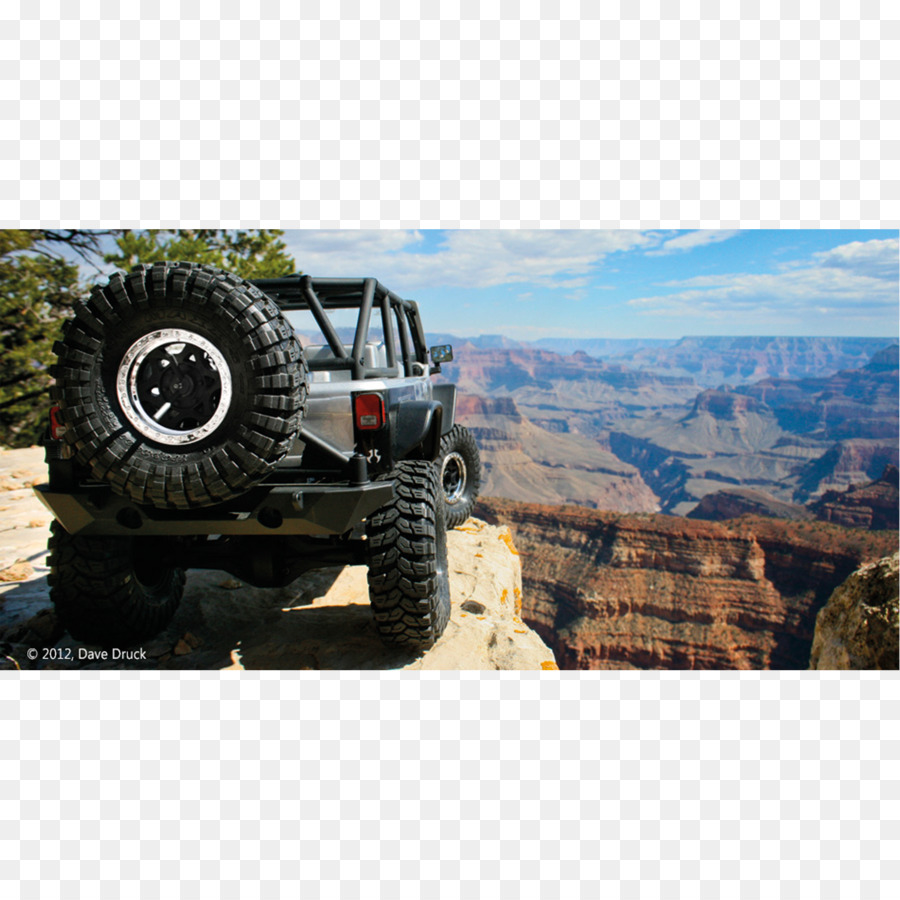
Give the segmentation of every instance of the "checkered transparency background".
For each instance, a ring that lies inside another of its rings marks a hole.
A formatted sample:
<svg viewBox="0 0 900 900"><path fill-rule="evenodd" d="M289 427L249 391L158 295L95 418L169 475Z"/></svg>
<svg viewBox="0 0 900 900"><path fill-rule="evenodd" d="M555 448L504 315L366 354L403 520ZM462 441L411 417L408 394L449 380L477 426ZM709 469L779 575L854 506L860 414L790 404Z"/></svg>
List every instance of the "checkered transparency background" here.
<svg viewBox="0 0 900 900"><path fill-rule="evenodd" d="M2 219L33 225L61 221L88 224L294 224L351 227L652 227L659 224L830 227L897 223L900 29L894 0L641 2L637 0L412 2L191 0L164 2L5 0L0 6L0 102L4 123L0 141Z"/></svg>
<svg viewBox="0 0 900 900"><path fill-rule="evenodd" d="M0 220L3 226L582 227L897 227L900 222L900 29L894 2L462 2L152 2L5 0L0 6ZM4 673L0 686L0 897L21 897L648 898L870 898L896 896L900 883L898 677L879 673L293 673L47 673Z"/></svg>
<svg viewBox="0 0 900 900"><path fill-rule="evenodd" d="M140 674L22 677L16 700L3 704L0 896L8 897L169 897L502 898L835 898L897 897L900 845L897 817L898 679L858 673L529 673L472 673L448 676L285 673L194 674L189 678Z"/></svg>

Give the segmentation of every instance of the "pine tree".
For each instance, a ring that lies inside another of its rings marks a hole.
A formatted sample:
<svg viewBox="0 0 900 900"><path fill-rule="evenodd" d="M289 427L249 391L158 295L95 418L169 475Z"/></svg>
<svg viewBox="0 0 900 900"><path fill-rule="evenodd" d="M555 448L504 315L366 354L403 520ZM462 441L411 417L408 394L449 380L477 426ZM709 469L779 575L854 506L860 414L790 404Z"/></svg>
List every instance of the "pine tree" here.
<svg viewBox="0 0 900 900"><path fill-rule="evenodd" d="M276 230L257 230L253 231L238 231L233 234L226 232L224 238L224 247L227 264L226 268L245 278L275 278L294 274L297 270L295 260L288 254L286 246L280 238L284 231Z"/></svg>
<svg viewBox="0 0 900 900"><path fill-rule="evenodd" d="M125 270L137 264L145 264L165 260L204 263L232 272L244 278L280 277L295 273L296 265L281 237L284 231L278 230L256 229L235 231L220 229L180 229L172 231L157 230L129 231L116 240L118 252L106 253L105 261Z"/></svg>
<svg viewBox="0 0 900 900"><path fill-rule="evenodd" d="M62 322L72 304L82 293L77 265L59 253L49 251L47 233L42 231L0 230L0 369L0 445L27 446L38 441L47 421L47 404L43 402L51 381L48 370L54 359L52 348Z"/></svg>

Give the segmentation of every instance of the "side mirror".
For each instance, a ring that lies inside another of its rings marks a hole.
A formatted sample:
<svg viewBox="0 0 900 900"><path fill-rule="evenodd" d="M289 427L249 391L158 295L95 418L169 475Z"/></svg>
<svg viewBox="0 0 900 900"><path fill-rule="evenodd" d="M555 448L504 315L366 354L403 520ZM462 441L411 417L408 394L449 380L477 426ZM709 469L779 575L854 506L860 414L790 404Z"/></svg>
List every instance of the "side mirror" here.
<svg viewBox="0 0 900 900"><path fill-rule="evenodd" d="M442 363L450 363L453 359L453 352L452 345L447 344L445 345L437 345L430 348L430 353L433 363L440 365Z"/></svg>

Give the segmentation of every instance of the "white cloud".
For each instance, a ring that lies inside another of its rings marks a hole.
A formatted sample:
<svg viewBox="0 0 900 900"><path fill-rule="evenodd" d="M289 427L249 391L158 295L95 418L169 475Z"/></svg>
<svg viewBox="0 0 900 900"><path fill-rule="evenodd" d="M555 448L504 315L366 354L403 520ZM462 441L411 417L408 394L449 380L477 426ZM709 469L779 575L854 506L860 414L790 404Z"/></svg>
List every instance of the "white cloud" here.
<svg viewBox="0 0 900 900"><path fill-rule="evenodd" d="M883 314L886 309L896 308L898 284L898 242L893 240L850 243L829 251L815 254L806 262L773 274L755 274L743 273L708 275L664 283L664 287L681 288L671 293L637 298L628 301L629 305L647 313L724 319L737 313L744 314L803 316L832 314L865 317Z"/></svg>
<svg viewBox="0 0 900 900"><path fill-rule="evenodd" d="M739 230L698 230L679 235L667 240L657 249L648 251L647 255L654 256L668 255L673 253L690 251L696 248L727 240L739 234Z"/></svg>
<svg viewBox="0 0 900 900"><path fill-rule="evenodd" d="M900 239L885 239L883 240L858 241L843 245L828 251L817 253L813 256L821 266L848 270L860 275L897 280L900 261Z"/></svg>
<svg viewBox="0 0 900 900"><path fill-rule="evenodd" d="M435 285L487 287L520 283L570 289L587 285L588 279L608 254L655 245L656 236L638 231L510 231L465 230L444 232L442 241L433 252L421 252L422 234L411 231L290 231L284 238L303 271L316 275L373 275L398 292Z"/></svg>

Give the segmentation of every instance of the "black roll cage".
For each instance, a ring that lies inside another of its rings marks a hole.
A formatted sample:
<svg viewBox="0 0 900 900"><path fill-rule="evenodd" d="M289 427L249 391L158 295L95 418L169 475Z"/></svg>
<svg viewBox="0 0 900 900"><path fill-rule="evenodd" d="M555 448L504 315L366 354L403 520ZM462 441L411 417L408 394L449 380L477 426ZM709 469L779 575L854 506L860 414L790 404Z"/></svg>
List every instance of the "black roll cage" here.
<svg viewBox="0 0 900 900"><path fill-rule="evenodd" d="M384 287L375 278L317 278L299 274L279 278L255 279L250 282L269 296L285 311L298 310L311 312L333 354L333 358L309 359L310 370L350 370L354 379L395 377L399 372L394 333L395 323L399 341L403 371L407 378L423 372L415 372L415 363L428 367L428 355L424 331L416 302L403 299ZM377 368L366 365L365 348L368 340L372 311L377 303L381 311L388 368ZM328 310L359 309L351 356L346 349L327 314Z"/></svg>

